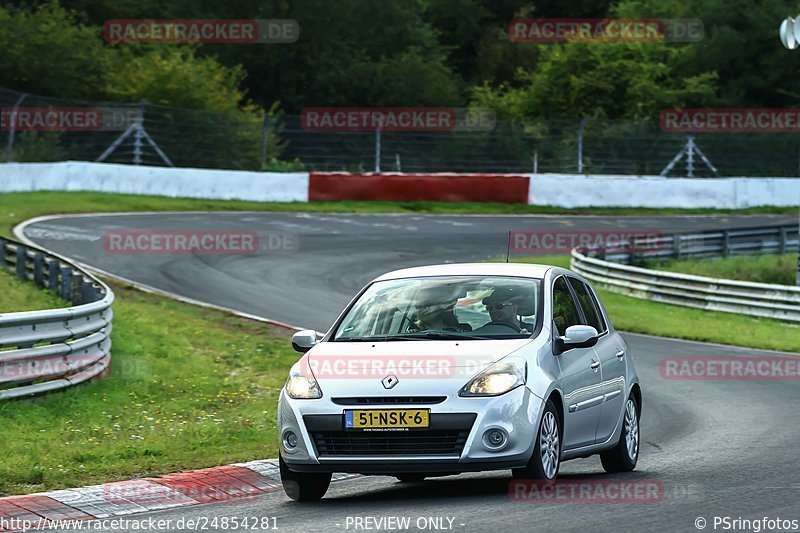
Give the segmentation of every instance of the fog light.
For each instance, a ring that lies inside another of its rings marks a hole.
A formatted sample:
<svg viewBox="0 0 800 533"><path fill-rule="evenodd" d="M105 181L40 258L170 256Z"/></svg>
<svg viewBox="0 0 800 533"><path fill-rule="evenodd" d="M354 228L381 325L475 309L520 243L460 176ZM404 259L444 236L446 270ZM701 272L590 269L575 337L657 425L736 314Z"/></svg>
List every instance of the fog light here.
<svg viewBox="0 0 800 533"><path fill-rule="evenodd" d="M506 432L500 429L490 429L484 433L484 441L487 447L494 449L498 449L506 445L507 440L507 436Z"/></svg>
<svg viewBox="0 0 800 533"><path fill-rule="evenodd" d="M297 435L291 431L287 431L284 435L283 442L284 446L287 450L291 450L297 447L298 441Z"/></svg>

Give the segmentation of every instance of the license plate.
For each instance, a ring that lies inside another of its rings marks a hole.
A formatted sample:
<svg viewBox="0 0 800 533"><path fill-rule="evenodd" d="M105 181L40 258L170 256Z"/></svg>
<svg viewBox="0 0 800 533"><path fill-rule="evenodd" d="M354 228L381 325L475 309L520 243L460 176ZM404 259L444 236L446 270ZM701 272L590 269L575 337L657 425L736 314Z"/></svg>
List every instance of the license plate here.
<svg viewBox="0 0 800 533"><path fill-rule="evenodd" d="M400 430L418 428L427 428L429 425L429 409L400 409L384 410L375 409L371 410L345 410L345 427L349 429L393 429Z"/></svg>

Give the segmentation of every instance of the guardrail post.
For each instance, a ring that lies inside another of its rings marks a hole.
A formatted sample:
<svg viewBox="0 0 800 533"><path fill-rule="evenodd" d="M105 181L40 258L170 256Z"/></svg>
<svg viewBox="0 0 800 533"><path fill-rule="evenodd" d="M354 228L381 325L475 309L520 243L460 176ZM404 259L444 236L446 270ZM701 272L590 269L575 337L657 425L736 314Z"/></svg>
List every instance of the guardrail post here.
<svg viewBox="0 0 800 533"><path fill-rule="evenodd" d="M7 241L5 239L1 238L0 239L0 266L4 266L6 262L7 245Z"/></svg>
<svg viewBox="0 0 800 533"><path fill-rule="evenodd" d="M96 292L93 284L88 281L84 281L81 286L81 304L90 303L97 300L96 296Z"/></svg>
<svg viewBox="0 0 800 533"><path fill-rule="evenodd" d="M728 230L723 230L722 233L723 237L722 244L722 254L726 259L729 255L730 249L729 250L730 242L730 238Z"/></svg>
<svg viewBox="0 0 800 533"><path fill-rule="evenodd" d="M73 276L70 293L70 300L73 305L81 305L81 291L83 283L83 276L79 273L75 272Z"/></svg>
<svg viewBox="0 0 800 533"><path fill-rule="evenodd" d="M67 300L72 301L71 293L72 289L72 269L68 267L61 268L61 290L60 294L63 299Z"/></svg>
<svg viewBox="0 0 800 533"><path fill-rule="evenodd" d="M630 237L627 241L628 253L628 262L627 264L631 265L635 264L636 256L636 243L634 238Z"/></svg>
<svg viewBox="0 0 800 533"><path fill-rule="evenodd" d="M48 285L50 290L56 293L60 292L59 291L59 266L57 261L51 260L48 266Z"/></svg>
<svg viewBox="0 0 800 533"><path fill-rule="evenodd" d="M38 287L44 287L44 274L43 270L44 264L44 256L40 253L36 253L34 256L34 263L33 280Z"/></svg>
<svg viewBox="0 0 800 533"><path fill-rule="evenodd" d="M782 255L786 253L788 236L788 229L785 227L780 227L779 249L779 253Z"/></svg>
<svg viewBox="0 0 800 533"><path fill-rule="evenodd" d="M26 264L26 248L22 246L18 246L16 252L16 272L17 276L23 279L27 279Z"/></svg>
<svg viewBox="0 0 800 533"><path fill-rule="evenodd" d="M682 240L681 235L673 235L673 254L676 259L679 260L681 259L681 246Z"/></svg>

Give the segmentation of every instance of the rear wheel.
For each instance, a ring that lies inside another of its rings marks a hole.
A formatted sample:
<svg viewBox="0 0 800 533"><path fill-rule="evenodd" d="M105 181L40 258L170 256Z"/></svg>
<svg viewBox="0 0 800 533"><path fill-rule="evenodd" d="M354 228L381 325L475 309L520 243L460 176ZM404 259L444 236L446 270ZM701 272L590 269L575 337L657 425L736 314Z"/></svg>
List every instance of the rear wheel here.
<svg viewBox="0 0 800 533"><path fill-rule="evenodd" d="M545 403L545 408L537 435L533 454L526 467L512 470L513 476L519 478L546 480L554 480L557 476L560 465L561 439L558 413L553 403L549 400Z"/></svg>
<svg viewBox="0 0 800 533"><path fill-rule="evenodd" d="M601 459L602 465L605 471L611 473L633 471L638 461L639 445L639 410L635 399L632 395L626 402L622 429L619 441L615 447L607 452L601 453Z"/></svg>
<svg viewBox="0 0 800 533"><path fill-rule="evenodd" d="M313 501L321 499L324 495L329 487L332 477L332 473L315 473L295 472L290 470L284 461L280 456L279 461L281 479L284 490L288 497L296 501Z"/></svg>

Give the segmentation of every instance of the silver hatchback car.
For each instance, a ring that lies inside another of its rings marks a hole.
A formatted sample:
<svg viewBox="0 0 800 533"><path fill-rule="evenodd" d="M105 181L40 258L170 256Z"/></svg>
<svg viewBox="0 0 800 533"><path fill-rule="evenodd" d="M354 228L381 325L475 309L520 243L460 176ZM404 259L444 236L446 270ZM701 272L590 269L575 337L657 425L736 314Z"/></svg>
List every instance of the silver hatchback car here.
<svg viewBox="0 0 800 533"><path fill-rule="evenodd" d="M315 500L326 494L333 472L392 475L404 482L471 471L511 469L515 477L555 480L561 461L599 454L606 472L633 471L638 460L641 389L628 346L612 326L594 290L584 278L566 269L541 265L479 263L419 267L387 273L373 280L356 296L320 341L312 329L294 334L293 347L304 354L293 367L279 399L280 473L286 494L294 500Z"/></svg>

